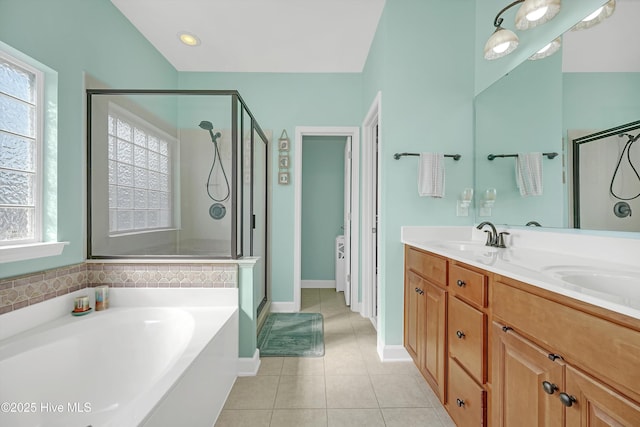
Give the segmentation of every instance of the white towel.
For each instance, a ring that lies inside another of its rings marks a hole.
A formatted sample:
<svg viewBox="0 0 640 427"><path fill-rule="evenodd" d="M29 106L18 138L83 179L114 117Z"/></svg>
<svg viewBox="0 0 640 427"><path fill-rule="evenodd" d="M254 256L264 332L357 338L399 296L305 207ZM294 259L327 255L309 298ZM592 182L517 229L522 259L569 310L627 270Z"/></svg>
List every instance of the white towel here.
<svg viewBox="0 0 640 427"><path fill-rule="evenodd" d="M542 153L519 153L516 162L516 180L521 196L525 197L532 196L538 196L542 195L543 191Z"/></svg>
<svg viewBox="0 0 640 427"><path fill-rule="evenodd" d="M445 178L444 155L440 153L421 153L420 156L418 170L418 191L420 196L425 196L437 198L441 198L444 197L445 189Z"/></svg>

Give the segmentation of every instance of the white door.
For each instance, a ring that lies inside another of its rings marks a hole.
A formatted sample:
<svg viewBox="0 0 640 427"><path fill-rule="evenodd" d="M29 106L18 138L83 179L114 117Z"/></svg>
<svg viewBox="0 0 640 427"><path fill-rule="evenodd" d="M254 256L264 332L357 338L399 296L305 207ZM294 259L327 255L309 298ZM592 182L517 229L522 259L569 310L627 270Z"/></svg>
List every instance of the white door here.
<svg viewBox="0 0 640 427"><path fill-rule="evenodd" d="M378 174L379 154L379 127L377 123L375 126L375 143L374 145L375 149L372 171L373 169L373 177L374 187L373 200L374 226L372 230L374 234L373 239L373 246L372 250L374 255L373 270L373 285L374 291L372 297L372 318L375 320L373 325L377 325L378 312L379 282L378 278L379 272L378 266L379 262L379 255L378 251L379 245L378 235L379 221L379 189L378 184L379 178Z"/></svg>
<svg viewBox="0 0 640 427"><path fill-rule="evenodd" d="M351 180L351 151L352 139L350 135L346 140L345 149L345 169L344 180L345 184L344 193L344 214L345 260L345 267L344 271L345 277L345 287L344 292L345 302L347 306L351 306L351 231L352 213L351 198L352 200L351 189L352 185Z"/></svg>

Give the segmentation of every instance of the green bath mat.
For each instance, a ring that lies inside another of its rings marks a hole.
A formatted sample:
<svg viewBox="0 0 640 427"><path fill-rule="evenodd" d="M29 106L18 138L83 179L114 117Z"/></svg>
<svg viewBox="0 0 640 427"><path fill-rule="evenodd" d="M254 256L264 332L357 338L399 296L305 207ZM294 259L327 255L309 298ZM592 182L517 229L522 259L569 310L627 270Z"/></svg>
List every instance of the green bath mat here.
<svg viewBox="0 0 640 427"><path fill-rule="evenodd" d="M258 345L260 356L319 357L324 356L323 323L323 316L318 313L271 313L267 318L258 336Z"/></svg>

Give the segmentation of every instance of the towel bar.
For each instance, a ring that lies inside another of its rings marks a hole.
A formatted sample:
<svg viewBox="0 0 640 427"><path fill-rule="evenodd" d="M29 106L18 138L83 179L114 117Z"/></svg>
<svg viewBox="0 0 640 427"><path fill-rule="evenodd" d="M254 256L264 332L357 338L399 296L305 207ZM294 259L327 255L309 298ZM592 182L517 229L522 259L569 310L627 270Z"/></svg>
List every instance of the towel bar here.
<svg viewBox="0 0 640 427"><path fill-rule="evenodd" d="M496 158L517 157L519 156L516 154L488 154L487 159L491 161L495 159ZM542 153L542 155L547 157L548 159L552 159L559 155L558 154L557 152L551 152L547 153Z"/></svg>
<svg viewBox="0 0 640 427"><path fill-rule="evenodd" d="M410 153L406 152L404 153L395 153L394 155L394 159L399 160L401 157L406 156L418 156L421 154L417 153ZM461 154L455 154L451 155L445 154L444 157L452 158L456 161L457 161L461 158Z"/></svg>

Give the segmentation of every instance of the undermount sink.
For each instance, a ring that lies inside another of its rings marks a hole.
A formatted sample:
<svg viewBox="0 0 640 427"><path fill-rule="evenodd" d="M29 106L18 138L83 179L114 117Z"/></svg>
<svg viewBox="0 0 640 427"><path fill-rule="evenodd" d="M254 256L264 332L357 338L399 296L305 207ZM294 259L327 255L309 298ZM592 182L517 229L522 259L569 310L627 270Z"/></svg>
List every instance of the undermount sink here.
<svg viewBox="0 0 640 427"><path fill-rule="evenodd" d="M565 282L578 287L591 293L601 296L618 297L623 299L636 301L640 303L640 273L631 271L620 271L605 269L601 269L584 266L566 266L562 267L552 267L547 269L553 276Z"/></svg>
<svg viewBox="0 0 640 427"><path fill-rule="evenodd" d="M468 252L466 251L481 252L495 252L500 249L496 247L486 246L484 242L478 241L466 241L443 241L433 245L439 247L443 249L454 250Z"/></svg>

